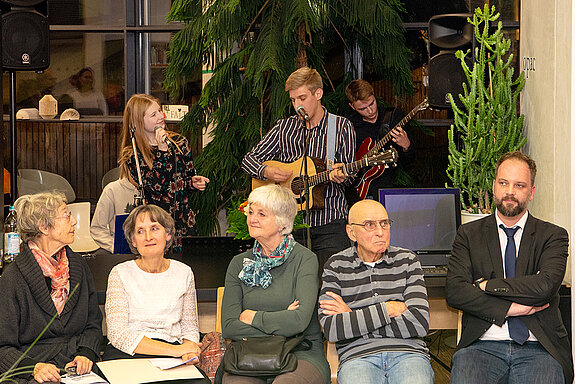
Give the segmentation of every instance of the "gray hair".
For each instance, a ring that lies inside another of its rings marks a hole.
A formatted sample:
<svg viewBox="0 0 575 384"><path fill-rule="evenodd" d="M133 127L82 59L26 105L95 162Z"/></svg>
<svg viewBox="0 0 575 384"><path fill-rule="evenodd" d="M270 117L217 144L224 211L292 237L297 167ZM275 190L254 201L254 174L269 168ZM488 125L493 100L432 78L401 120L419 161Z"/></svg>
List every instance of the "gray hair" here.
<svg viewBox="0 0 575 384"><path fill-rule="evenodd" d="M20 197L15 201L14 205L17 215L17 226L23 242L26 243L39 237L43 234L39 227L45 227L52 228L54 225L54 220L60 207L67 202L64 194L56 191L45 192L29 195L25 195Z"/></svg>
<svg viewBox="0 0 575 384"><path fill-rule="evenodd" d="M148 214L151 221L156 222L163 226L167 234L171 235L171 237L166 244L165 252L170 248L173 242L175 233L175 225L174 220L170 214L169 214L163 209L155 205L142 205L133 209L123 224L123 229L126 240L132 252L137 255L138 253L137 249L133 246L133 242L135 231L137 218L143 214Z"/></svg>
<svg viewBox="0 0 575 384"><path fill-rule="evenodd" d="M293 193L288 189L275 184L270 184L255 189L251 192L248 198L248 204L256 203L269 210L276 216L276 222L280 227L284 227L280 231L280 235L286 235L292 233L294 219L297 213L297 204Z"/></svg>

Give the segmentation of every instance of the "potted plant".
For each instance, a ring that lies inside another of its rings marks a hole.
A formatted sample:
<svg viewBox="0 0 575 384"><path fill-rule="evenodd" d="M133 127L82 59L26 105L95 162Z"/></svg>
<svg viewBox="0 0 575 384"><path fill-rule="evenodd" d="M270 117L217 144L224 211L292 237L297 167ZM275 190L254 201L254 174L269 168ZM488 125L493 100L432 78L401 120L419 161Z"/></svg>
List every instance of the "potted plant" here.
<svg viewBox="0 0 575 384"><path fill-rule="evenodd" d="M460 61L468 82L463 84L463 94L458 95L462 108L456 105L453 95L448 95L454 114L454 121L448 133L449 150L447 174L454 187L459 188L461 192L464 211L487 214L491 213L492 203L492 183L495 176L495 166L498 158L506 152L518 150L527 142L523 132L524 116L518 114L518 99L525 82L523 71L515 79L512 65L513 55L508 53L512 41L503 37L502 24L499 20L495 32L490 32L490 24L500 17L492 5L491 10L487 4L483 9L477 7L472 18L467 20L474 26L474 32L477 43L471 68L464 59L472 52L457 51L456 56Z"/></svg>

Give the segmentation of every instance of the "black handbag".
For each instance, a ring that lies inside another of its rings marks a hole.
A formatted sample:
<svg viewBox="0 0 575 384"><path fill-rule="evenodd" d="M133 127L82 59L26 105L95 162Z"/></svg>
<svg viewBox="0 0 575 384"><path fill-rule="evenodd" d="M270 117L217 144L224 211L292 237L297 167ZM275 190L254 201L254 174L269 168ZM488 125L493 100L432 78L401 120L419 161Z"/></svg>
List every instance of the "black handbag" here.
<svg viewBox="0 0 575 384"><path fill-rule="evenodd" d="M297 356L292 352L302 344L307 344L303 349L311 349L311 342L305 340L303 335L286 338L282 336L270 335L272 336L242 338L242 340L234 341L228 346L223 358L223 367L224 371L234 375L249 376L276 376L285 373L294 371L297 367Z"/></svg>

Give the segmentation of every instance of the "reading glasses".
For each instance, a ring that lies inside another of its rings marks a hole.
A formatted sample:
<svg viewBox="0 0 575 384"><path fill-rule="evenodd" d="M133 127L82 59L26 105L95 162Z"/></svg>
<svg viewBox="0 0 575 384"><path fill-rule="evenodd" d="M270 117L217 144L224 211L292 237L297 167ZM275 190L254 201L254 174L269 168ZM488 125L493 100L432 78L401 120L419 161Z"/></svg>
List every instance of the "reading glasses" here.
<svg viewBox="0 0 575 384"><path fill-rule="evenodd" d="M383 229L389 229L391 226L393 221L390 219L383 219L381 220L367 220L362 223L350 223L350 225L354 225L361 226L367 231L371 232L376 230L378 226L378 225Z"/></svg>

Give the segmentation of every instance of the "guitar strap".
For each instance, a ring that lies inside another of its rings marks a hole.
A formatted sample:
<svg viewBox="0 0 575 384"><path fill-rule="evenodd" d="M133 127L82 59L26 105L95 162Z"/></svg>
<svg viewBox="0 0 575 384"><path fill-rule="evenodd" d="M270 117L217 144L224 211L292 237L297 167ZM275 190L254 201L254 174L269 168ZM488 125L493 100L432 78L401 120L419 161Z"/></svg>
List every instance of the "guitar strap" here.
<svg viewBox="0 0 575 384"><path fill-rule="evenodd" d="M327 168L332 169L335 162L336 133L336 115L328 113L327 119L328 119L327 123L328 127L327 134L326 151Z"/></svg>
<svg viewBox="0 0 575 384"><path fill-rule="evenodd" d="M385 136L393 127L391 124L392 122L392 118L394 114L395 110L395 108L385 108L384 111L384 117L378 133L378 140L379 140Z"/></svg>

